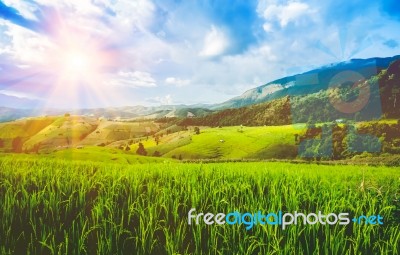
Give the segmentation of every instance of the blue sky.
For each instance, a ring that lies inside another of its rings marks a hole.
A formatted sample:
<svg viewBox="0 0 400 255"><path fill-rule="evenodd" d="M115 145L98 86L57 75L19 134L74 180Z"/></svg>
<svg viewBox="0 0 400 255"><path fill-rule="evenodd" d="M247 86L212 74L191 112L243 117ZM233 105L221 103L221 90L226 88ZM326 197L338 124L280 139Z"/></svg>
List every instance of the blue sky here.
<svg viewBox="0 0 400 255"><path fill-rule="evenodd" d="M381 1L339 0L292 0L288 1L268 0L250 1L242 0L198 1L168 0L88 0L72 1L50 0L2 0L0 6L0 94L41 100L49 107L84 107L141 105L217 103L241 94L247 90L284 76L303 72L330 63L348 60L352 58L386 57L400 54L400 7L396 0Z"/></svg>

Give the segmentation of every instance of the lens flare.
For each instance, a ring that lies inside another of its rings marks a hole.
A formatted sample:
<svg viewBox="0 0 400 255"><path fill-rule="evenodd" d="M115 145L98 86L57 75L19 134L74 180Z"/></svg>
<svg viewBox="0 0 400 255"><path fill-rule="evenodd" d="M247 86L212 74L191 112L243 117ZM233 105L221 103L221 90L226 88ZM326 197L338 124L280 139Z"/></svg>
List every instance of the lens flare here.
<svg viewBox="0 0 400 255"><path fill-rule="evenodd" d="M90 58L85 53L77 51L69 51L71 52L67 52L63 58L65 62L65 64L64 68L66 72L72 75L84 75L84 74L89 72L91 67L94 65L92 64Z"/></svg>
<svg viewBox="0 0 400 255"><path fill-rule="evenodd" d="M88 103L91 97L94 101L106 103L115 92L106 84L109 74L118 64L117 58L119 53L110 46L110 42L100 36L87 34L77 29L64 29L64 30L53 37L53 45L52 49L44 53L46 61L48 64L45 69L50 72L54 78L54 82L49 100L50 105L56 103L53 101L60 97L74 103L78 107Z"/></svg>

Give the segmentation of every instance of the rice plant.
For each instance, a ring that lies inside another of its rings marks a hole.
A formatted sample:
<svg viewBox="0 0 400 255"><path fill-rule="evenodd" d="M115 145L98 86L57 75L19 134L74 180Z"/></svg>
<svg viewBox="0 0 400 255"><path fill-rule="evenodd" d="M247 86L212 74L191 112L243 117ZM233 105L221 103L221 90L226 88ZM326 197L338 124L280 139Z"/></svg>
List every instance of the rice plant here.
<svg viewBox="0 0 400 255"><path fill-rule="evenodd" d="M43 159L2 157L0 163L0 254L7 254L312 254L399 254L400 232L400 172L397 168L349 166L325 166L309 164L271 163L244 163L188 164L174 162L127 165L66 161L54 159ZM383 215L385 225L293 225L283 230L279 226L256 225L248 231L243 225L188 225L188 211L195 207L197 212L225 213L233 211L247 212L268 211L303 212L346 212L356 215Z"/></svg>

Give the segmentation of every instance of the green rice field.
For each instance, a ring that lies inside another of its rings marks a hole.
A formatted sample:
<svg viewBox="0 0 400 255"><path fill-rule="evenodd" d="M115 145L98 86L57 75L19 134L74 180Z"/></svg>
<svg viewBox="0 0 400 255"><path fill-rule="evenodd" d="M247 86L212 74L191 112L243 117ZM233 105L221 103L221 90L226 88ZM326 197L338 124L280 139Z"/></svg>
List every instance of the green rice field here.
<svg viewBox="0 0 400 255"><path fill-rule="evenodd" d="M112 164L46 159L5 156L0 158L0 254L202 254L400 254L400 168L357 166L325 166L313 164L271 163L218 163L212 164L167 162L135 164ZM197 212L226 213L233 211L245 212L274 211L311 213L321 211L325 213L347 212L351 215L383 215L384 225L349 224L345 225L292 225L283 230L280 226L266 225L256 225L249 231L242 225L188 225L188 211L195 207Z"/></svg>

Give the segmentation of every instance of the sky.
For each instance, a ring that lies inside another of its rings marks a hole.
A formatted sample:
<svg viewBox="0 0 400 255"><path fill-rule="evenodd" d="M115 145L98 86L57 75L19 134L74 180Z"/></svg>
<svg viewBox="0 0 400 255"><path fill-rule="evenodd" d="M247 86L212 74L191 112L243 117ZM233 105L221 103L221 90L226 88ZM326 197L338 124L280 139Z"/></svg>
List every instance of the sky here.
<svg viewBox="0 0 400 255"><path fill-rule="evenodd" d="M285 76L297 74L328 64L356 58L387 57L400 54L400 6L396 0L369 1L357 0L207 0L93 0L65 1L55 0L0 0L0 94L41 101L43 106L51 108L84 108L139 105L204 104L220 103L241 94L247 90Z"/></svg>

